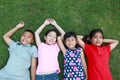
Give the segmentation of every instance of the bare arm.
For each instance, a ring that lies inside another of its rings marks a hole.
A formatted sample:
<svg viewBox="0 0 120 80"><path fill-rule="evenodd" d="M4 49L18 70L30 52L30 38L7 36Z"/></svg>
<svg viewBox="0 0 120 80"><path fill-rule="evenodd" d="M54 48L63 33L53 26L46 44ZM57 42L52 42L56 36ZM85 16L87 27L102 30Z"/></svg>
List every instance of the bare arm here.
<svg viewBox="0 0 120 80"><path fill-rule="evenodd" d="M84 49L84 41L82 41L83 36L79 36L81 35L77 36L77 40L79 45Z"/></svg>
<svg viewBox="0 0 120 80"><path fill-rule="evenodd" d="M37 62L36 58L32 58L31 71L31 80L35 80L36 72L36 67L37 63L36 60Z"/></svg>
<svg viewBox="0 0 120 80"><path fill-rule="evenodd" d="M35 40L38 47L41 43L41 40L39 35L43 29L44 29L46 25L50 24L50 22L46 19L44 23L35 31Z"/></svg>
<svg viewBox="0 0 120 80"><path fill-rule="evenodd" d="M62 39L63 38L59 36L57 39L59 46L62 51L64 56L65 56L66 52L66 49L63 43Z"/></svg>
<svg viewBox="0 0 120 80"><path fill-rule="evenodd" d="M119 41L118 40L110 39L104 39L103 42L108 43L110 43L111 50L112 50L118 45Z"/></svg>
<svg viewBox="0 0 120 80"><path fill-rule="evenodd" d="M4 41L5 41L8 46L10 45L11 37L17 30L21 28L25 25L23 21L21 22L20 23L16 25L16 27L9 31L4 35L3 36Z"/></svg>
<svg viewBox="0 0 120 80"><path fill-rule="evenodd" d="M55 26L55 27L61 34L61 36L64 36L65 33L63 29L58 25L54 19L49 19L51 24Z"/></svg>
<svg viewBox="0 0 120 80"><path fill-rule="evenodd" d="M82 50L81 57L83 66L86 76L86 80L87 80L88 77L87 72L87 66L85 60L83 51Z"/></svg>

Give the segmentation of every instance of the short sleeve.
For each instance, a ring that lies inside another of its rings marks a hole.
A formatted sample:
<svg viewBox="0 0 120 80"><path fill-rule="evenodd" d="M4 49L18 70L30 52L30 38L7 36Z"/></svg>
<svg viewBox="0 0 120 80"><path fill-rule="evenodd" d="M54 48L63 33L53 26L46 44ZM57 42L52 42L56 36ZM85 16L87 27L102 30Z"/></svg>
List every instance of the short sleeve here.
<svg viewBox="0 0 120 80"><path fill-rule="evenodd" d="M11 39L10 45L8 49L9 51L14 50L17 46L17 42L16 42L12 40Z"/></svg>
<svg viewBox="0 0 120 80"><path fill-rule="evenodd" d="M110 45L108 45L106 46L108 54L110 55L111 51L110 53L110 47L111 49Z"/></svg>
<svg viewBox="0 0 120 80"><path fill-rule="evenodd" d="M46 45L42 42L38 47L38 48L43 46Z"/></svg>
<svg viewBox="0 0 120 80"><path fill-rule="evenodd" d="M32 57L37 57L38 56L37 52L38 54L36 46L32 46Z"/></svg>
<svg viewBox="0 0 120 80"><path fill-rule="evenodd" d="M81 48L79 48L82 53L83 51L83 49Z"/></svg>
<svg viewBox="0 0 120 80"><path fill-rule="evenodd" d="M60 51L60 47L59 49L58 43L55 43L56 48L59 53Z"/></svg>
<svg viewBox="0 0 120 80"><path fill-rule="evenodd" d="M89 46L86 42L84 45L84 51L86 55L89 50Z"/></svg>

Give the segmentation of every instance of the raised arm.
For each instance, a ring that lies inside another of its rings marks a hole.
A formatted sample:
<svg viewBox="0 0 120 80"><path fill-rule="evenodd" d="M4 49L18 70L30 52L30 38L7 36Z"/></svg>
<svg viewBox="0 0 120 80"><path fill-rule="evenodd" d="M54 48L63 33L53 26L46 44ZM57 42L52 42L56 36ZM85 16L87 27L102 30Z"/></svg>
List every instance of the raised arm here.
<svg viewBox="0 0 120 80"><path fill-rule="evenodd" d="M16 27L9 31L4 35L3 36L4 41L5 41L8 46L10 45L11 37L17 30L23 27L24 27L25 23L23 21L21 22L20 23L16 25Z"/></svg>
<svg viewBox="0 0 120 80"><path fill-rule="evenodd" d="M60 35L57 39L59 46L64 56L65 56L66 50L65 45L64 47L63 41L61 36Z"/></svg>
<svg viewBox="0 0 120 80"><path fill-rule="evenodd" d="M118 40L110 39L104 39L103 42L105 43L109 43L111 47L111 51L112 50L118 45L119 41Z"/></svg>
<svg viewBox="0 0 120 80"><path fill-rule="evenodd" d="M36 71L37 59L36 58L32 58L31 69L31 80L35 80Z"/></svg>
<svg viewBox="0 0 120 80"><path fill-rule="evenodd" d="M87 80L88 76L87 71L87 67L84 54L82 49L81 54L81 58L83 66L86 76L86 80Z"/></svg>
<svg viewBox="0 0 120 80"><path fill-rule="evenodd" d="M41 40L39 35L41 32L45 27L45 26L50 24L49 20L47 18L42 25L35 31L35 40L38 47L41 43Z"/></svg>
<svg viewBox="0 0 120 80"><path fill-rule="evenodd" d="M54 19L49 19L50 23L54 26L55 26L55 27L61 34L61 36L64 36L65 32L64 31L57 23Z"/></svg>
<svg viewBox="0 0 120 80"><path fill-rule="evenodd" d="M77 38L78 43L84 50L84 44L85 44L83 40L82 42L83 36L78 35Z"/></svg>

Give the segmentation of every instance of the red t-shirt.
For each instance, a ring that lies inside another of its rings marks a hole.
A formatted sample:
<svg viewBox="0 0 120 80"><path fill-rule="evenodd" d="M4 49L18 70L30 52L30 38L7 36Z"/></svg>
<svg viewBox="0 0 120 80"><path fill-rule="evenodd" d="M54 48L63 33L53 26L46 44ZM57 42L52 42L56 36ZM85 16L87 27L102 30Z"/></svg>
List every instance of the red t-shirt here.
<svg viewBox="0 0 120 80"><path fill-rule="evenodd" d="M88 80L112 80L112 76L109 68L109 64L110 52L110 45L104 46L96 46L92 44L86 44L85 42L85 45L84 50L87 58L88 64Z"/></svg>

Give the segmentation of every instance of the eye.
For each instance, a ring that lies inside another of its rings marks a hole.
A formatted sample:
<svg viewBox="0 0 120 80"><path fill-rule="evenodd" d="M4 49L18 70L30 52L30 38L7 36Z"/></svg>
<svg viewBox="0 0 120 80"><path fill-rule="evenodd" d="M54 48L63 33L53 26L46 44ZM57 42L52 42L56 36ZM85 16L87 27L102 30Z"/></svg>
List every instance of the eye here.
<svg viewBox="0 0 120 80"><path fill-rule="evenodd" d="M74 41L74 39L71 40Z"/></svg>
<svg viewBox="0 0 120 80"><path fill-rule="evenodd" d="M66 39L66 41L69 41L69 39Z"/></svg>
<svg viewBox="0 0 120 80"><path fill-rule="evenodd" d="M50 37L51 37L51 35L47 35Z"/></svg>
<svg viewBox="0 0 120 80"><path fill-rule="evenodd" d="M100 35L100 39L103 39L102 35L101 37Z"/></svg>
<svg viewBox="0 0 120 80"><path fill-rule="evenodd" d="M23 37L26 37L24 34Z"/></svg>
<svg viewBox="0 0 120 80"><path fill-rule="evenodd" d="M98 38L98 36L93 36L93 38Z"/></svg>

